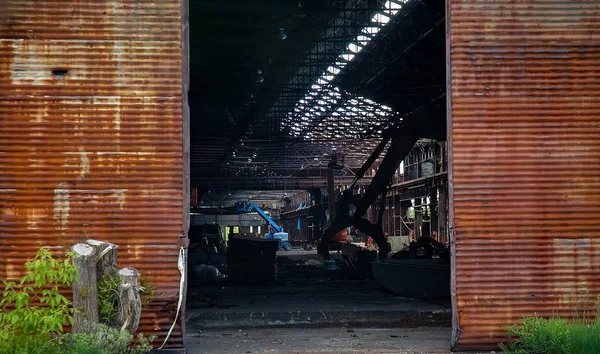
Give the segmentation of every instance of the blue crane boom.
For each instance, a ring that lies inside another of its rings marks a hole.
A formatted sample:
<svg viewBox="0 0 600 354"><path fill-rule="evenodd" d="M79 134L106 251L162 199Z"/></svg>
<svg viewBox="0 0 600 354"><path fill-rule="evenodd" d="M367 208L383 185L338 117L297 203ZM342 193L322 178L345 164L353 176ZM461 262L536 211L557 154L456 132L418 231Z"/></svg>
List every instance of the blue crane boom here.
<svg viewBox="0 0 600 354"><path fill-rule="evenodd" d="M279 248L288 251L292 250L292 246L288 240L288 234L284 232L284 229L273 221L270 216L263 211L259 206L254 203L250 203L246 201L236 203L237 212L249 212L256 211L269 225L271 229L269 233L264 236L268 239L279 240Z"/></svg>
<svg viewBox="0 0 600 354"><path fill-rule="evenodd" d="M256 211L269 225L273 230L274 233L280 233L284 232L284 229L273 221L259 206L254 203L240 202L237 207L237 210L241 212L249 212Z"/></svg>

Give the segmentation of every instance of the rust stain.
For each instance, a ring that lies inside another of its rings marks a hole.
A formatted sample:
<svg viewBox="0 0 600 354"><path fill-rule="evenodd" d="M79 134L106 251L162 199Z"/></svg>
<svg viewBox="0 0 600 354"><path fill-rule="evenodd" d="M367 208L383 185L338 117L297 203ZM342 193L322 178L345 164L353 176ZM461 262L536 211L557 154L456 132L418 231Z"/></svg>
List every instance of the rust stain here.
<svg viewBox="0 0 600 354"><path fill-rule="evenodd" d="M10 0L0 2L0 151L0 253L0 279L14 279L22 274L24 262L32 257L40 246L58 247L68 245L84 237L110 241L120 246L120 265L136 267L161 294L143 313L140 332L164 338L173 320L170 311L178 296L179 274L177 267L178 238L183 232L183 173L184 159L182 31L183 5L181 1L131 1L85 0L28 2ZM170 341L170 346L181 346L182 329L179 325Z"/></svg>
<svg viewBox="0 0 600 354"><path fill-rule="evenodd" d="M449 108L449 125L451 160L451 198L454 232L453 248L454 252L453 278L455 315L453 343L458 349L491 349L504 339L507 326L518 322L521 317L534 314L572 316L579 311L595 311L595 297L600 291L600 261L598 251L600 239L600 64L600 4L596 1L576 1L448 0Z"/></svg>

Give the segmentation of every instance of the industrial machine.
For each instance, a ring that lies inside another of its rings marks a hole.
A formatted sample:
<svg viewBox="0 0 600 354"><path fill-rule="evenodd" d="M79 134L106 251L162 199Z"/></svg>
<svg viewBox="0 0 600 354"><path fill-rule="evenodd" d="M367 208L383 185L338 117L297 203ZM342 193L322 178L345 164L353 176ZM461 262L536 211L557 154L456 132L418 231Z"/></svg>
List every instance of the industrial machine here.
<svg viewBox="0 0 600 354"><path fill-rule="evenodd" d="M350 226L354 226L362 232L372 237L378 245L379 252L378 257L381 261L388 257L389 247L381 225L384 196L380 200L381 204L377 222L373 223L363 217L368 208L375 203L380 195L385 195L386 190L401 162L417 141L422 129L415 125L409 125L405 123L401 126L393 126L383 132L383 139L356 174L353 182L342 194L337 206L337 210L334 217L329 226L325 231L319 243L319 253L325 260L329 260L329 250L330 242L337 233ZM353 191L355 183L364 176L385 149L389 142L389 146L370 184L363 195L355 195ZM351 207L355 207L353 212Z"/></svg>
<svg viewBox="0 0 600 354"><path fill-rule="evenodd" d="M284 232L284 229L273 221L270 216L266 214L264 210L254 203L251 203L247 201L244 201L236 203L236 208L238 212L242 212L247 213L255 211L269 224L270 232L264 235L266 239L279 240L279 248L289 251L293 248L289 242L289 237L288 233Z"/></svg>

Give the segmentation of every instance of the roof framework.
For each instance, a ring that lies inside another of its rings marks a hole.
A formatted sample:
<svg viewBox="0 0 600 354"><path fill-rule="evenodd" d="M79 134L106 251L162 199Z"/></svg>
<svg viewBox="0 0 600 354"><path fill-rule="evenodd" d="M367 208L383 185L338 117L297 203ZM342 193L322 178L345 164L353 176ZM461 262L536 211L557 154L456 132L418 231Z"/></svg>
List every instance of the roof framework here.
<svg viewBox="0 0 600 354"><path fill-rule="evenodd" d="M192 112L192 179L199 183L208 177L264 179L268 177L320 175L334 154L349 171L360 166L377 143L382 129L406 119L420 120L431 127L431 137L442 138L445 134L445 85L444 4L438 0L373 0L281 1L257 0L251 5L240 0L224 6L216 0L203 1L191 0L191 24L192 82L190 96Z"/></svg>

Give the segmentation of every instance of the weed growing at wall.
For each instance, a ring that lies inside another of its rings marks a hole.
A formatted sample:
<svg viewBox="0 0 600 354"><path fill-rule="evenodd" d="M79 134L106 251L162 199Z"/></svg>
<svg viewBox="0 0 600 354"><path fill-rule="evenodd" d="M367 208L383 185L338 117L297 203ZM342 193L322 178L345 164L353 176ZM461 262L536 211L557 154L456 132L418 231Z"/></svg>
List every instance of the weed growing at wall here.
<svg viewBox="0 0 600 354"><path fill-rule="evenodd" d="M140 276L140 285L143 289L141 295L142 303L142 307L146 307L147 306L153 301L156 296L160 295L160 294L155 287L148 283L147 279L143 276Z"/></svg>
<svg viewBox="0 0 600 354"><path fill-rule="evenodd" d="M103 323L109 325L111 324L118 314L119 304L119 292L120 281L119 276L116 274L105 274L98 283L98 291L100 318ZM155 297L159 294L155 287L149 284L145 278L141 275L140 280L142 307L145 307L152 302Z"/></svg>
<svg viewBox="0 0 600 354"><path fill-rule="evenodd" d="M106 273L98 282L98 287L99 309L101 321L106 324L110 324L117 315L119 306L119 294L118 292L120 284L120 279L116 273L112 274Z"/></svg>
<svg viewBox="0 0 600 354"><path fill-rule="evenodd" d="M508 332L508 337L515 341L508 344L500 344L501 349L507 354L591 354L600 353L600 320L593 323L587 323L582 321L576 322L570 322L565 319L559 318L554 318L546 319L538 317L528 317L524 318L523 325L511 327Z"/></svg>

